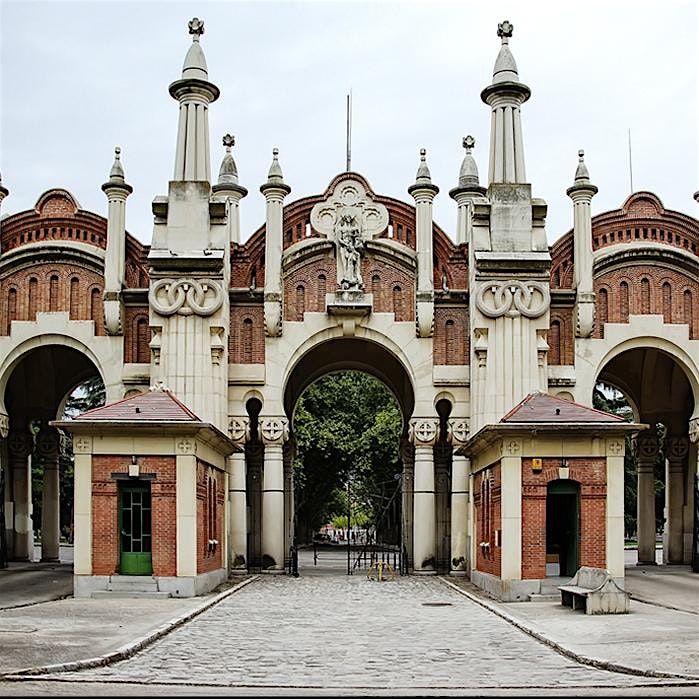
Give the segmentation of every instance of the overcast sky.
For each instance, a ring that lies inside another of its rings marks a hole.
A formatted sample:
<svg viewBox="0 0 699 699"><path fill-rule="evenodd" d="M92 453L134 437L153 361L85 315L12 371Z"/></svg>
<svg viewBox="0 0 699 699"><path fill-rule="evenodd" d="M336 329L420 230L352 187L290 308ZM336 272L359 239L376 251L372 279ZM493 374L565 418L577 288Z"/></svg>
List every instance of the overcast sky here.
<svg viewBox="0 0 699 699"><path fill-rule="evenodd" d="M202 41L211 80L221 89L221 98L210 107L212 173L215 181L223 152L221 137L228 131L236 136L235 155L241 182L249 191L240 208L243 241L264 222L264 199L258 188L266 179L273 147L278 147L285 179L292 189L289 201L324 191L331 178L345 169L345 112L347 91L353 92L352 169L364 174L376 192L412 202L406 190L414 181L421 147L426 147L433 181L440 187L433 218L453 237L457 210L447 191L457 184L464 134L474 134L482 185L486 183L490 114L479 93L490 83L498 48L497 23L508 18L515 27L510 45L522 80L533 92L522 113L527 174L535 195L548 202L547 233L551 243L572 226L571 203L564 191L572 182L579 148L584 148L591 178L600 191L593 201L593 214L619 207L630 192L628 134L631 129L634 190L654 190L666 207L698 216L699 206L691 197L698 188L698 3L694 0L547 2L418 2L302 1L152 2L1 0L1 74L0 173L10 195L3 203L3 215L32 208L42 191L58 186L70 190L84 208L106 216L106 199L100 188L111 168L114 145L121 146L127 181L135 188L127 204L127 229L145 243L152 235L151 201L165 193L173 170L178 108L166 88L181 76L182 62L191 42L186 23L195 15L206 22Z"/></svg>

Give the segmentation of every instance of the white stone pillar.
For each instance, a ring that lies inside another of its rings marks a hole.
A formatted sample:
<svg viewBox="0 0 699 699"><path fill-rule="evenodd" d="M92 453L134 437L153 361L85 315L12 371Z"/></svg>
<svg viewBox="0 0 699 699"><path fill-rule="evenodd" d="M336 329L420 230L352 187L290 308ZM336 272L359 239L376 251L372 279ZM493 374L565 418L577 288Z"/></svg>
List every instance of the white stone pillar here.
<svg viewBox="0 0 699 699"><path fill-rule="evenodd" d="M469 492L468 488L469 480L470 461L467 457L454 454L452 462L451 524L451 558L450 575L464 576L468 568L469 541L470 535L468 530L469 514Z"/></svg>
<svg viewBox="0 0 699 699"><path fill-rule="evenodd" d="M416 217L417 282L416 306L417 310L417 329L419 337L431 337L433 332L434 311L433 254L433 222L432 211L433 201L439 190L437 186L432 183L430 173L426 163L426 151L423 147L420 152L421 160L417 173L416 182L408 188L408 193L415 199Z"/></svg>
<svg viewBox="0 0 699 699"><path fill-rule="evenodd" d="M685 437L672 436L667 440L667 461L666 498L666 545L664 553L664 563L679 564L684 562L683 512L685 479L685 468L689 451L689 440Z"/></svg>
<svg viewBox="0 0 699 699"><path fill-rule="evenodd" d="M432 418L417 418L410 421L409 437L415 446L413 513L413 565L415 574L436 574L436 544L435 540L436 524L435 481L433 448L439 433L439 420Z"/></svg>
<svg viewBox="0 0 699 699"><path fill-rule="evenodd" d="M501 461L501 580L521 580L522 574L522 449L520 440L506 439L503 448L503 454Z"/></svg>
<svg viewBox="0 0 699 699"><path fill-rule="evenodd" d="M655 509L654 467L658 452L658 444L656 435L652 433L641 433L636 439L637 457L637 524L638 558L637 565L656 565L655 544L656 540Z"/></svg>
<svg viewBox="0 0 699 699"><path fill-rule="evenodd" d="M264 309L266 334L271 337L281 336L282 326L282 304L283 300L282 285L283 218L283 201L292 189L284 183L281 169L278 159L278 148L273 148L273 161L268 174L268 181L259 187L266 200L265 264Z"/></svg>
<svg viewBox="0 0 699 699"><path fill-rule="evenodd" d="M623 436L606 440L607 495L606 512L606 567L614 578L624 578L624 461L625 441Z"/></svg>
<svg viewBox="0 0 699 699"><path fill-rule="evenodd" d="M262 493L262 568L265 573L284 573L285 540L284 521L284 480L283 445L289 434L287 417L260 417L259 422L261 439L264 445L264 463Z"/></svg>
<svg viewBox="0 0 699 699"><path fill-rule="evenodd" d="M54 562L60 559L60 500L59 475L60 436L55 428L44 427L37 436L36 441L37 453L43 464L43 479L41 525L41 562Z"/></svg>
<svg viewBox="0 0 699 699"><path fill-rule="evenodd" d="M581 337L591 337L594 327L595 295L593 289L593 259L591 213L591 205L592 197L597 193L598 188L590 182L587 168L584 162L584 151L580 150L574 184L566 192L573 202L574 208L574 281L573 285L576 290L576 336Z"/></svg>
<svg viewBox="0 0 699 699"><path fill-rule="evenodd" d="M13 526L13 559L18 560L33 560L33 527L30 515L31 509L31 473L28 463L29 456L32 450L32 437L27 429L22 430L12 430L9 434L7 443L8 447L9 464L12 481L12 497L14 517Z"/></svg>
<svg viewBox="0 0 699 699"><path fill-rule="evenodd" d="M232 418L229 423L229 434L240 450L230 455L227 461L228 485L228 567L230 572L234 574L245 574L248 569L247 533L247 475L245 445L250 437L248 417L237 416Z"/></svg>

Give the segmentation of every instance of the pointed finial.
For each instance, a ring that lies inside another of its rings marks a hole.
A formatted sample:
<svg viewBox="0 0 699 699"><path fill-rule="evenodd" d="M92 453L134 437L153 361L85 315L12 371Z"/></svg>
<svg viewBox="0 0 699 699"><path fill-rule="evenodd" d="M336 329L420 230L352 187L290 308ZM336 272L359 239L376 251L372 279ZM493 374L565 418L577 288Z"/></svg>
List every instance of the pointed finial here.
<svg viewBox="0 0 699 699"><path fill-rule="evenodd" d="M200 37L204 32L204 22L196 17L188 22L189 33L192 35L192 40L197 43L200 39Z"/></svg>
<svg viewBox="0 0 699 699"><path fill-rule="evenodd" d="M498 24L497 34L501 39L503 45L508 44L509 40L512 36L513 32L513 25L507 20L506 20Z"/></svg>
<svg viewBox="0 0 699 699"><path fill-rule="evenodd" d="M423 183L431 183L431 174L427 165L426 158L426 152L427 152L425 148L421 148L419 152L420 152L420 163L417 172L416 178L416 182Z"/></svg>
<svg viewBox="0 0 699 699"><path fill-rule="evenodd" d="M459 178L459 187L466 187L479 186L479 176L477 166L471 152L475 145L475 139L472 135L468 135L462 139L462 144L465 150L465 155L460 169Z"/></svg>
<svg viewBox="0 0 699 699"><path fill-rule="evenodd" d="M110 181L117 181L123 184L124 180L124 172L122 164L120 158L121 148L118 146L114 147L115 159L109 174Z"/></svg>
<svg viewBox="0 0 699 699"><path fill-rule="evenodd" d="M575 175L575 182L586 181L584 182L589 182L589 174L588 170L584 161L584 152L581 148L578 152L579 159Z"/></svg>
<svg viewBox="0 0 699 699"><path fill-rule="evenodd" d="M225 152L219 172L218 185L233 184L238 185L238 177L237 168L233 157L231 153L231 148L235 143L235 137L229 134L225 134L222 140L223 145L225 148Z"/></svg>
<svg viewBox="0 0 699 699"><path fill-rule="evenodd" d="M273 154L273 158L272 163L269 170L268 176L268 180L271 182L275 181L279 182L283 181L283 176L280 164L278 158L279 153L279 149L275 147L272 152Z"/></svg>

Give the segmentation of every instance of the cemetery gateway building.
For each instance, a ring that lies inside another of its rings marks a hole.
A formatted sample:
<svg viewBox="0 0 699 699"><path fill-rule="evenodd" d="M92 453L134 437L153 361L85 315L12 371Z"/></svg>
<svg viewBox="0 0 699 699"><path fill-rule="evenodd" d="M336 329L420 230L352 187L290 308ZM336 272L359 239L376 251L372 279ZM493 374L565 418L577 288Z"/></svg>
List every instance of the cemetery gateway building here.
<svg viewBox="0 0 699 699"><path fill-rule="evenodd" d="M525 599L541 590L554 547L563 576L583 565L607 568L618 581L624 580L624 438L631 432L637 452L639 561L655 561L654 471L662 423L666 497L662 558L669 563L690 563L696 546L696 484L699 425L699 220L667 209L653 192L635 192L615 210L591 216L595 187L581 151L566 184L575 226L549 247L545 230L547 203L534 195L526 174L522 118L531 89L520 81L510 45L512 24L498 25L499 47L491 82L480 93L491 122L488 175L480 178L467 136L460 171L455 153L454 222L447 232L432 220L432 202L437 193L423 149L404 202L379 194L363 174L342 171L316 196L294 200L276 149L262 193L266 200L266 221L242 243L238 212L248 192L233 160L233 139L226 135L220 168L212 178L208 116L220 93L209 77L201 42L204 24L195 18L181 76L168 87L179 111L173 176L164 195L154 196L152 244L146 246L125 231L125 211L131 190L118 153L104 185L107 216L84 210L69 191L55 188L40 195L33 209L2 218L0 241L0 422L6 539L11 558L27 560L32 550L31 460L43 459L42 554L47 561L58 557L59 429L73 434L75 595L114 589L114 576L151 576L158 591L184 596L211 589L234 572L284 573L294 535L293 412L299 397L312 382L329 372L356 368L379 378L393 391L402 413L402 544L412 573L464 575L502 599ZM64 402L76 384L98 374L106 386L107 404L71 420L62 419ZM593 388L600 379L620 389L634 410L633 424L592 408Z"/></svg>

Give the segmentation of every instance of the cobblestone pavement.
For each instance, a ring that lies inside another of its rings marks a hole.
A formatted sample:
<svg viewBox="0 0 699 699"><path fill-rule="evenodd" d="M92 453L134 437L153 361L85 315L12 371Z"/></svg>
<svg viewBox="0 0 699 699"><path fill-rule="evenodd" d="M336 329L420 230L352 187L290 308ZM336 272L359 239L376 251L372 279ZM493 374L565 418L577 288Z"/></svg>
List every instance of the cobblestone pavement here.
<svg viewBox="0 0 699 699"><path fill-rule="evenodd" d="M564 657L453 590L436 578L407 577L381 583L359 576L262 577L131 658L107 667L56 675L56 679L80 683L105 682L223 687L286 688L314 688L406 690L425 689L563 689L625 688L674 685L674 681L615 673L586 666Z"/></svg>

